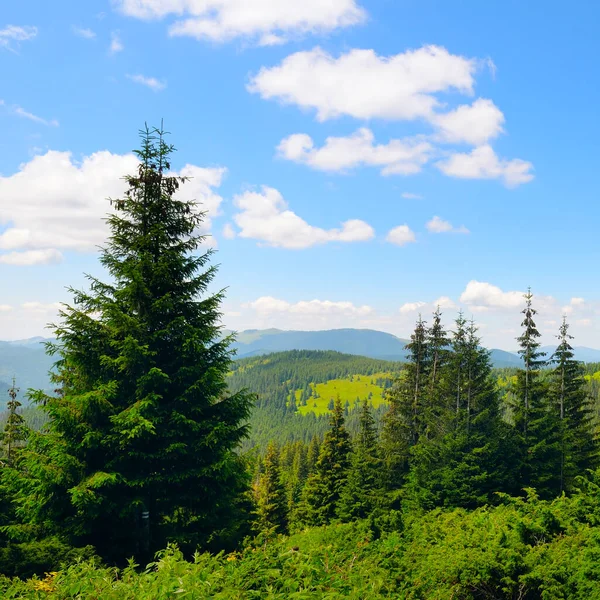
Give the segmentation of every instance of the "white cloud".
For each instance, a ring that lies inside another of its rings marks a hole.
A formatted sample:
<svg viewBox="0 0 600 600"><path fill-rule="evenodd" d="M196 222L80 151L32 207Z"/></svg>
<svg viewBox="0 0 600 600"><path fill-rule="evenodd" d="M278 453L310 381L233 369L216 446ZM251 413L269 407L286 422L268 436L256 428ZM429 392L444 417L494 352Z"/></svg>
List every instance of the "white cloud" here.
<svg viewBox="0 0 600 600"><path fill-rule="evenodd" d="M0 29L0 48L4 48L9 50L14 51L13 44L24 41L28 41L36 37L38 33L37 27L33 26L23 26L7 25L2 29Z"/></svg>
<svg viewBox="0 0 600 600"><path fill-rule="evenodd" d="M292 249L301 249L330 242L349 242L366 241L374 238L374 232L372 227L363 221L356 219L345 221L339 229L331 229L327 230L310 225L303 219L289 209L286 202L278 190L263 185L262 192L248 191L234 197L234 204L240 211L232 217L239 229L238 237L254 239L265 243L270 246Z"/></svg>
<svg viewBox="0 0 600 600"><path fill-rule="evenodd" d="M0 264L19 266L44 265L49 264L54 264L62 262L63 258L62 253L55 249L47 249L43 250L32 250L20 252L16 251L0 254ZM4 234L0 237L4 238Z"/></svg>
<svg viewBox="0 0 600 600"><path fill-rule="evenodd" d="M233 239L236 237L236 233L234 229L230 223L226 223L223 228L223 233L222 231L223 236L227 239Z"/></svg>
<svg viewBox="0 0 600 600"><path fill-rule="evenodd" d="M511 309L522 308L524 304L523 292L519 291L512 291L504 292L500 288L489 283L472 280L467 285L460 297L461 302L468 305L470 310L477 311L483 311L490 308L499 309Z"/></svg>
<svg viewBox="0 0 600 600"><path fill-rule="evenodd" d="M58 261L61 251L94 252L106 239L108 231L104 218L112 209L106 198L118 198L125 192L126 185L122 178L126 174L135 172L138 162L134 155L116 155L104 150L85 157L76 163L69 152L49 151L20 166L19 171L10 176L0 177L0 247L0 261L12 264L37 264ZM177 174L192 177L179 190L178 197L183 200L195 200L200 203L199 209L208 211L200 233L209 234L212 218L218 214L222 198L213 191L221 184L225 169L203 168L187 164Z"/></svg>
<svg viewBox="0 0 600 600"><path fill-rule="evenodd" d="M300 2L286 2L279 0L113 0L118 9L127 15L141 19L161 19L170 15L180 17L168 28L171 36L189 36L201 40L223 42L242 37L256 41L260 45L271 45L286 41L289 37L300 34L326 32L360 23L366 19L366 12L353 0L304 0Z"/></svg>
<svg viewBox="0 0 600 600"><path fill-rule="evenodd" d="M449 53L446 49L436 46L425 46L416 50L411 50L389 57L378 56L373 50L354 49L336 58L317 47L310 51L301 51L286 57L279 66L268 68L264 67L250 81L248 89L266 99L277 99L286 104L294 104L303 108L316 110L318 119L322 121L346 115L361 119L379 118L409 120L419 118L432 119L441 104L433 94L453 90L468 94L473 94L474 74L478 66L478 61Z"/></svg>
<svg viewBox="0 0 600 600"><path fill-rule="evenodd" d="M159 80L153 77L147 77L143 75L139 74L133 75L126 75L130 80L134 82L147 87L156 92L164 90L166 87L166 83Z"/></svg>
<svg viewBox="0 0 600 600"><path fill-rule="evenodd" d="M426 223L426 227L429 232L434 233L454 233L467 234L470 232L466 227L462 226L456 228L448 221L442 219L438 216L434 216L431 220Z"/></svg>
<svg viewBox="0 0 600 600"><path fill-rule="evenodd" d="M0 304L0 312L9 312L13 310L13 307L10 305L4 304Z"/></svg>
<svg viewBox="0 0 600 600"><path fill-rule="evenodd" d="M363 165L382 167L382 175L397 174L413 174L419 172L423 164L428 161L432 147L429 143L415 138L401 140L395 139L384 145L375 145L373 132L367 128L362 128L347 137L328 137L321 148L315 148L312 138L305 134L294 134L282 140L278 147L279 155L289 160L307 165L323 171L341 171Z"/></svg>
<svg viewBox="0 0 600 600"><path fill-rule="evenodd" d="M404 224L396 227L389 231L385 240L396 245L403 246L407 244L416 242L416 238L414 232L410 229L408 225Z"/></svg>
<svg viewBox="0 0 600 600"><path fill-rule="evenodd" d="M43 125L47 126L58 127L59 123L56 119L48 120L43 118L28 111L17 105L12 107L13 113L22 118L24 118Z"/></svg>
<svg viewBox="0 0 600 600"><path fill-rule="evenodd" d="M116 32L111 32L111 42L109 48L109 54L114 55L124 50L124 46L121 39L120 35Z"/></svg>
<svg viewBox="0 0 600 600"><path fill-rule="evenodd" d="M496 137L503 132L504 116L491 100L479 98L471 105L463 105L445 114L439 114L432 118L432 122L439 128L441 140L448 142L465 142L476 146L483 144Z"/></svg>
<svg viewBox="0 0 600 600"><path fill-rule="evenodd" d="M418 200L423 199L423 196L419 194L408 192L403 192L402 194L401 192L401 197L405 199L411 199Z"/></svg>
<svg viewBox="0 0 600 600"><path fill-rule="evenodd" d="M563 306L561 311L565 314L572 314L576 310L580 310L587 306L584 298L578 297L572 297L570 301L569 305Z"/></svg>
<svg viewBox="0 0 600 600"><path fill-rule="evenodd" d="M451 310L458 308L456 304L452 299L447 296L440 296L433 304L434 308L439 306L440 309Z"/></svg>
<svg viewBox="0 0 600 600"><path fill-rule="evenodd" d="M92 30L88 28L83 28L75 26L73 26L73 33L79 37L86 39L93 39L96 37L96 33Z"/></svg>
<svg viewBox="0 0 600 600"><path fill-rule="evenodd" d="M446 175L459 178L472 179L501 179L507 187L514 187L531 181L535 177L531 172L534 166L529 162L519 159L508 160L499 158L489 144L474 148L471 153L454 153L447 159L437 163L438 168Z"/></svg>
<svg viewBox="0 0 600 600"><path fill-rule="evenodd" d="M418 301L416 302L412 302L403 304L400 308L399 311L404 314L416 312L423 307L426 306L426 302Z"/></svg>
<svg viewBox="0 0 600 600"><path fill-rule="evenodd" d="M289 302L269 296L264 296L246 305L259 313L268 314L281 312L315 316L322 316L336 314L343 314L349 316L364 316L373 313L373 308L367 305L356 306L352 303L347 301L337 301L321 300L301 301L294 303Z"/></svg>

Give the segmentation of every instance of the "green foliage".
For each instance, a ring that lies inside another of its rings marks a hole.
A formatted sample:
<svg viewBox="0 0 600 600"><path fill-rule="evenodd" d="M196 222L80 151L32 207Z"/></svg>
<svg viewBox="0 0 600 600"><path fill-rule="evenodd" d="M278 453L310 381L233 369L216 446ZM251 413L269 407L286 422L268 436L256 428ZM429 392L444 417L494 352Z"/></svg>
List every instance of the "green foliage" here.
<svg viewBox="0 0 600 600"><path fill-rule="evenodd" d="M203 237L196 235L204 215L194 203L174 198L185 178L169 176L171 147L164 140L162 130L142 130L142 148L136 152L140 161L137 173L126 178L129 187L123 198L113 201L116 210L108 218L110 237L100 259L112 279L108 284L90 276L90 292L72 290L73 304L62 311L62 323L53 329L57 340L47 348L57 359L53 381L59 392L55 396L39 392L33 396L51 418L46 432L35 434L24 453L21 477L15 477L17 512L23 526L16 528L21 535L26 527L39 536L61 534L74 546L91 545L107 560L122 561L130 556L149 557L172 540L187 550L222 543L237 531L245 491L249 483L245 466L235 451L247 432L246 423L253 399L246 391L228 394L226 378L231 363L230 338L220 338L220 305L224 294L206 294L216 271L209 263L212 251L196 254Z"/></svg>
<svg viewBox="0 0 600 600"><path fill-rule="evenodd" d="M511 600L585 600L598 597L600 584L600 473L580 482L580 489L570 497L560 497L552 501L541 501L531 492L526 499L504 497L502 505L492 508L437 510L407 519L404 530L379 533L364 521L305 530L289 537L280 537L267 543L250 544L240 552L218 555L198 554L188 563L173 545L158 555L156 561L140 572L132 566L120 571L100 567L95 561L76 563L59 572L27 581L0 579L0 595L6 599L101 598L105 600L166 600L172 598L250 599L254 598L289 599L326 598L330 600L401 598L409 600L482 600L486 599Z"/></svg>
<svg viewBox="0 0 600 600"><path fill-rule="evenodd" d="M349 434L345 428L343 410L341 401L338 397L330 417L330 428L325 435L316 464L314 473L308 478L303 495L303 514L299 519L307 524L320 525L328 523L335 518L341 494L347 481L350 458L352 447Z"/></svg>
<svg viewBox="0 0 600 600"><path fill-rule="evenodd" d="M564 317L557 337L560 343L551 359L554 368L551 375L549 389L551 408L559 416L560 472L559 491L571 489L574 478L594 466L598 455L597 439L593 432L591 399L586 390L583 365L574 359L573 347L569 344L572 337L568 332L569 326Z"/></svg>
<svg viewBox="0 0 600 600"><path fill-rule="evenodd" d="M257 507L257 517L256 526L258 531L265 532L284 533L288 528L287 518L288 506L285 489L282 483L279 462L279 450L276 444L272 442L268 447L264 460L262 472L259 476L254 489L255 500Z"/></svg>

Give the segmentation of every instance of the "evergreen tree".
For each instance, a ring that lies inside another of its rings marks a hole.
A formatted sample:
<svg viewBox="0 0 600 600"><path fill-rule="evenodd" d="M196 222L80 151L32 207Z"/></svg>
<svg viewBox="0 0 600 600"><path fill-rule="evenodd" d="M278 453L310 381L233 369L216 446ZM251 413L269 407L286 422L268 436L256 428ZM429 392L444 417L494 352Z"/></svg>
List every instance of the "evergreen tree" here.
<svg viewBox="0 0 600 600"><path fill-rule="evenodd" d="M439 506L472 508L495 501L494 491L512 492L512 468L515 455L509 427L501 420L498 392L493 378L489 352L481 347L475 324L471 322L468 326L463 317L459 315L452 345L453 351L446 375L452 384L448 386L453 399L456 395L457 426L438 439L423 439L413 448L410 474L407 486L407 497L422 508L431 509Z"/></svg>
<svg viewBox="0 0 600 600"><path fill-rule="evenodd" d="M560 491L571 488L575 477L584 473L586 469L593 469L597 463L597 444L593 429L591 398L587 395L583 364L575 360L570 340L574 338L569 333L569 326L564 316L558 335L559 344L550 361L554 366L551 377L550 390L551 400L560 419Z"/></svg>
<svg viewBox="0 0 600 600"><path fill-rule="evenodd" d="M310 476L315 471L320 451L320 441L318 436L314 435L311 439L308 449L307 454L307 472Z"/></svg>
<svg viewBox="0 0 600 600"><path fill-rule="evenodd" d="M1 439L4 458L7 466L14 466L17 449L22 446L27 437L28 429L23 416L18 411L22 404L16 399L19 391L16 385L14 377L13 379L12 386L8 389L9 401L7 402L8 416Z"/></svg>
<svg viewBox="0 0 600 600"><path fill-rule="evenodd" d="M334 409L330 417L330 427L325 436L321 446L314 474L310 476L304 489L303 498L303 518L309 525L321 525L329 523L336 515L339 499L347 479L350 462L350 453L352 448L349 434L345 427L342 403L339 396L335 402Z"/></svg>
<svg viewBox="0 0 600 600"><path fill-rule="evenodd" d="M369 403L365 400L362 404L360 411L359 431L351 457L351 464L346 484L343 489L338 507L338 515L342 521L349 521L366 518L372 513L382 495L381 464L379 453L376 425Z"/></svg>
<svg viewBox="0 0 600 600"><path fill-rule="evenodd" d="M29 521L46 530L62 532L74 545L92 544L105 559L119 561L134 555L145 560L172 540L189 549L223 543L238 530L249 483L244 463L235 451L247 432L246 422L254 399L246 391L228 394L226 379L232 359L231 338L221 336L219 311L224 293L207 294L217 269L209 265L212 249L196 255L203 238L198 232L204 216L194 202L176 199L177 191L187 178L169 175L172 146L165 142L163 130L142 130L138 172L126 177L128 188L123 198L111 202L116 209L107 219L111 234L99 260L112 278L108 284L90 276L90 292L71 290L75 300L61 312L62 323L53 329L57 341L47 347L56 358L54 381L60 392L54 397L38 392L35 397L50 417L49 432L32 438L27 454L29 478L21 483L20 511Z"/></svg>
<svg viewBox="0 0 600 600"><path fill-rule="evenodd" d="M547 386L542 377L541 369L546 366L545 353L540 350L539 333L534 318L537 312L532 306L533 293L529 290L524 296L526 304L523 310L522 334L517 338L520 346L519 353L523 362L523 368L518 371L515 395L517 404L513 407L514 424L518 433L521 452L519 479L522 487L535 487L541 496L549 497L558 492L560 485L560 464L559 419L550 406Z"/></svg>
<svg viewBox="0 0 600 600"><path fill-rule="evenodd" d="M392 386L387 392L386 398L389 403L389 409L384 418L382 433L382 456L385 462L387 485L390 489L398 489L402 483L404 476L408 469L409 449L416 445L426 430L426 420L425 409L427 404L428 358L426 323L419 317L415 329L406 348L408 353L407 362Z"/></svg>
<svg viewBox="0 0 600 600"><path fill-rule="evenodd" d="M434 313L431 326L427 331L427 339L426 343L427 353L427 365L428 377L424 415L424 433L427 438L433 438L443 436L448 428L448 417L447 404L444 397L443 375L450 357L449 347L451 342L441 322L442 314L439 305Z"/></svg>
<svg viewBox="0 0 600 600"><path fill-rule="evenodd" d="M264 459L262 472L255 488L255 497L257 518L256 525L259 531L265 532L286 533L288 520L288 513L285 489L281 481L281 475L279 461L279 450L275 443L271 442L268 446Z"/></svg>

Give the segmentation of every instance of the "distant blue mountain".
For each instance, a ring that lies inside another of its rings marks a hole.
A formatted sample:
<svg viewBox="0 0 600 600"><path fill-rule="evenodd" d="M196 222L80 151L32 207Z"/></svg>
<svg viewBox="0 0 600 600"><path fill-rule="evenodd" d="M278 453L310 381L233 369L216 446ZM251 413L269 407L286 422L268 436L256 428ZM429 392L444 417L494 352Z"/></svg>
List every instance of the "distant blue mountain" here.
<svg viewBox="0 0 600 600"><path fill-rule="evenodd" d="M236 358L244 358L274 352L293 350L332 350L348 354L352 354L393 361L405 361L407 356L405 346L409 342L391 334L374 330L364 329L339 329L319 331L286 331L275 329L266 330L248 330L237 333L236 340L234 347L237 351ZM491 351L492 362L495 367L517 367L521 364L520 359L516 354L496 349Z"/></svg>

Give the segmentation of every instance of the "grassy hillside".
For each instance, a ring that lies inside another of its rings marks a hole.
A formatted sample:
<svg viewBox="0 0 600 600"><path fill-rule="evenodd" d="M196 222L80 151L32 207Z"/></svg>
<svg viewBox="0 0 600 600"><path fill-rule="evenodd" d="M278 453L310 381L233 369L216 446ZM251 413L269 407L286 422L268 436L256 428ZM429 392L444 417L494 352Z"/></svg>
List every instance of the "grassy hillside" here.
<svg viewBox="0 0 600 600"><path fill-rule="evenodd" d="M257 402L250 421L251 436L244 446L244 450L258 445L262 449L271 438L281 443L296 440L309 441L315 435L322 435L328 427L328 406L331 399L339 395L344 402L348 401L348 425L351 431L356 427L356 419L351 412L356 399L370 398L376 408L375 415L378 420L383 413L382 395L386 386L390 385L393 374L400 371L403 364L329 351L312 351L305 350L278 353L238 360L233 364L229 379L230 388L234 391L245 387L257 393Z"/></svg>
<svg viewBox="0 0 600 600"><path fill-rule="evenodd" d="M312 412L318 415L328 414L330 408L330 402L334 400L339 396L343 403L348 402L348 409L353 410L359 402L366 399L370 401L374 407L379 407L384 401L384 387L378 383L391 381L394 374L388 371L370 375L360 374L350 375L345 378L334 379L321 383L313 383L310 387L311 395L305 398L302 389L296 391L295 395L298 411L302 416Z"/></svg>

